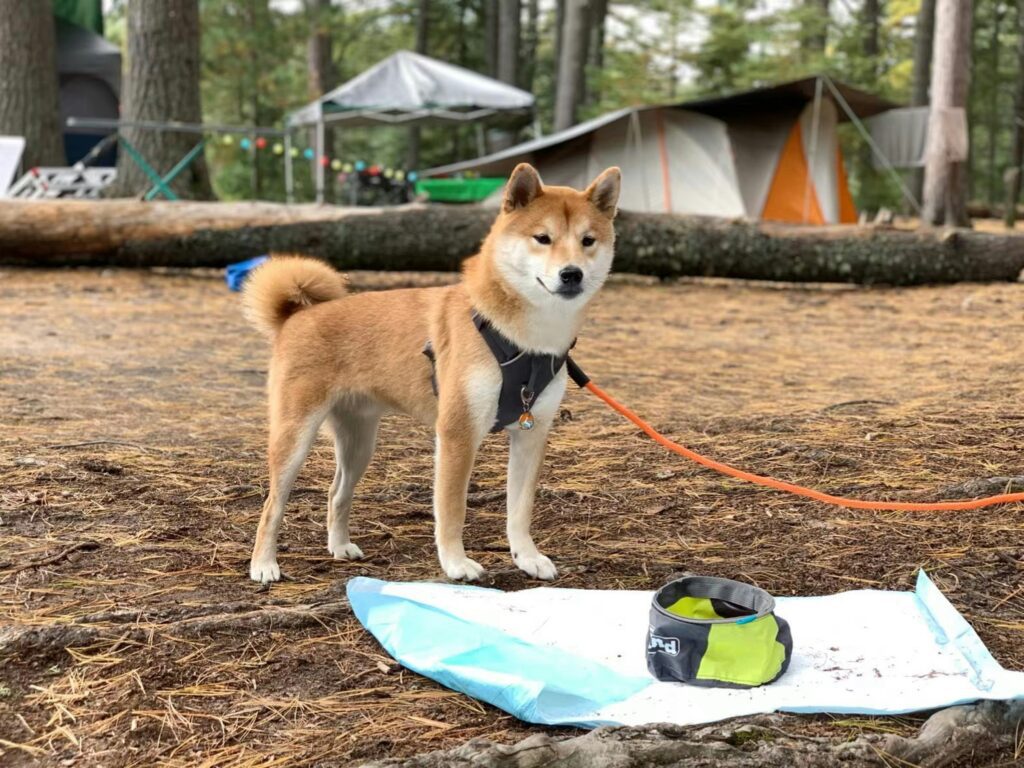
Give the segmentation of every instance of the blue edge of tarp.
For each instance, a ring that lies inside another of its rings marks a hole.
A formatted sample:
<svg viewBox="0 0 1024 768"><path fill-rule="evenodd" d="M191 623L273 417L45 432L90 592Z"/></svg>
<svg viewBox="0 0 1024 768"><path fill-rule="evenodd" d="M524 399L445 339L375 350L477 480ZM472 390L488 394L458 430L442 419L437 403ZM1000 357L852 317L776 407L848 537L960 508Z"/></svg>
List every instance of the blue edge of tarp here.
<svg viewBox="0 0 1024 768"><path fill-rule="evenodd" d="M268 255L261 255L244 261L229 265L225 269L225 279L228 286L231 291L240 291L245 280L252 271L261 264L268 260Z"/></svg>
<svg viewBox="0 0 1024 768"><path fill-rule="evenodd" d="M494 628L465 621L431 605L382 592L389 582L358 576L347 583L347 595L355 615L390 654L408 668L447 687L493 705L529 723L572 725L591 728L605 723L582 717L606 705L624 700L654 682L649 678L626 677L603 665L559 650L532 645ZM974 684L982 691L992 688L992 675L1001 669L970 625L924 573L919 571L914 595L939 644L954 643L974 672ZM784 710L801 713L845 711L841 709L812 707ZM904 714L906 710L857 710L859 714ZM484 588L459 587L494 592Z"/></svg>

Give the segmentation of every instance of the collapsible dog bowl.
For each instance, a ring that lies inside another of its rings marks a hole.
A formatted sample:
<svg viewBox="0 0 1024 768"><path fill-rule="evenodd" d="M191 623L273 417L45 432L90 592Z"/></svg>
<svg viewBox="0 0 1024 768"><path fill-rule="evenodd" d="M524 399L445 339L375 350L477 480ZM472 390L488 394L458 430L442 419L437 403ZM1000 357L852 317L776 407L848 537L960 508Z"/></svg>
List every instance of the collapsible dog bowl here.
<svg viewBox="0 0 1024 768"><path fill-rule="evenodd" d="M697 576L682 578L668 584L655 593L652 603L647 641L647 664L652 675L662 681L676 681L694 685L743 688L760 686L778 679L788 668L792 650L792 639L788 624L774 613L775 599L762 589L727 579Z"/></svg>

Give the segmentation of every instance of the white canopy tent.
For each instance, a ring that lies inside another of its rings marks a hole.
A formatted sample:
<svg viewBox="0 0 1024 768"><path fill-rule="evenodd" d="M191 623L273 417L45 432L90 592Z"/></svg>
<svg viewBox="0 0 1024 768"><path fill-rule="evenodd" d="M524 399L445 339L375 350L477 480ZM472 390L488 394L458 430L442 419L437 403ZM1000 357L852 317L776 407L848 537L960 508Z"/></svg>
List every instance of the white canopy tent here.
<svg viewBox="0 0 1024 768"><path fill-rule="evenodd" d="M301 127L315 127L315 157L317 202L323 202L324 170L322 161L325 126L343 122L349 126L451 124L483 121L500 115L513 120L525 121L532 120L535 100L532 94L481 74L410 51L399 51L342 85L288 116L286 126L288 132ZM291 168L291 152L286 152L286 174L290 188Z"/></svg>

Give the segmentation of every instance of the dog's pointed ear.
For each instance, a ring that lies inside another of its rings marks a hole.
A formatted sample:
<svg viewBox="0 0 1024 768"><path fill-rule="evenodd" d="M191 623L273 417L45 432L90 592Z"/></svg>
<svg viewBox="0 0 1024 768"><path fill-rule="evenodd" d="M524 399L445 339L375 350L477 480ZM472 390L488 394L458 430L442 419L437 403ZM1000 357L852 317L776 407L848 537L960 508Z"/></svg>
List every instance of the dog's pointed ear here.
<svg viewBox="0 0 1024 768"><path fill-rule="evenodd" d="M517 208L524 207L543 193L542 183L538 173L529 163L520 163L513 171L506 185L503 205L505 212L511 212Z"/></svg>
<svg viewBox="0 0 1024 768"><path fill-rule="evenodd" d="M621 173L619 167L610 167L601 173L586 190L586 195L596 208L609 218L615 218L621 185Z"/></svg>

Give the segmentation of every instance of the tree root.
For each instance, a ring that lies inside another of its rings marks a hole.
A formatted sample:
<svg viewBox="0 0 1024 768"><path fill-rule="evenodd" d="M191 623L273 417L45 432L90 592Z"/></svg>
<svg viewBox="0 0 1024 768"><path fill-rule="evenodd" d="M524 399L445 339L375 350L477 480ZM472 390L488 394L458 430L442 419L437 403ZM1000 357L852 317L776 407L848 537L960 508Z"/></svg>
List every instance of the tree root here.
<svg viewBox="0 0 1024 768"><path fill-rule="evenodd" d="M985 478L978 478L942 488L938 492L939 498L972 498L1004 493L1012 493L1024 491L1024 474L1015 476L997 476Z"/></svg>
<svg viewBox="0 0 1024 768"><path fill-rule="evenodd" d="M3 580L7 580L13 576L23 571L54 564L61 561L73 553L79 551L92 551L100 548L100 543L93 541L82 541L69 546L54 555L45 558L24 563L2 574ZM4 563L1 567L7 567L8 563Z"/></svg>
<svg viewBox="0 0 1024 768"><path fill-rule="evenodd" d="M143 614L134 611L110 612L79 618L76 623L39 626L16 625L0 628L0 659L23 658L50 658L70 647L81 647L106 639L150 643L156 634L177 637L197 637L222 632L246 633L304 628L350 615L348 600L340 599L315 604L287 606L260 606L245 604L201 607L198 612L172 621L141 622Z"/></svg>
<svg viewBox="0 0 1024 768"><path fill-rule="evenodd" d="M580 736L562 739L543 732L511 746L498 744L477 738L455 748L404 759L389 759L365 764L364 768L578 768L693 768L728 765L733 768L827 768L838 765L854 768L894 765L913 765L925 768L943 768L972 755L972 764L986 755L1013 752L1016 734L1024 714L1024 702L985 702L938 711L928 719L915 738L869 734L847 741L795 735L784 729L796 722L794 716L770 715L742 718L706 726L684 727L665 725L638 727L604 727Z"/></svg>

